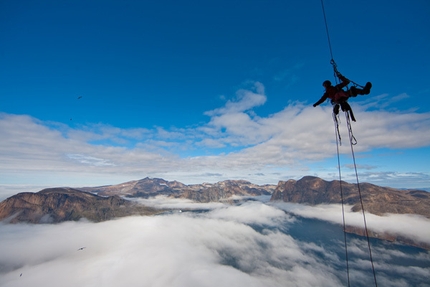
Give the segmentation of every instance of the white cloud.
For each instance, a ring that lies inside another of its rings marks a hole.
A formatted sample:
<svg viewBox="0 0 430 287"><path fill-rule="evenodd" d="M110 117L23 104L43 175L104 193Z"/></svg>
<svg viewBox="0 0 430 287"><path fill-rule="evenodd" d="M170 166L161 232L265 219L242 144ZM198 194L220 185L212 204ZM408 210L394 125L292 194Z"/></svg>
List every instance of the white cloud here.
<svg viewBox="0 0 430 287"><path fill-rule="evenodd" d="M264 94L264 87L260 82L255 82L252 90L241 89L236 93L237 99L236 101L228 101L224 107L209 111L205 113L210 116L243 112L247 111L255 107L262 105L266 102L267 98Z"/></svg>
<svg viewBox="0 0 430 287"><path fill-rule="evenodd" d="M40 286L169 286L284 286L286 282L290 282L291 286L314 286L321 283L327 286L339 286L340 284L332 269L319 260L303 252L297 242L288 235L268 231L260 233L238 221L217 219L217 215L204 217L182 213L171 215L151 217L132 217L96 224L82 222L32 226L22 225L0 225L1 239L0 237L1 263L4 269L0 282L3 286L21 286L25 285ZM265 217L266 211L259 212L254 208L254 217ZM85 250L77 250L85 245Z"/></svg>
<svg viewBox="0 0 430 287"><path fill-rule="evenodd" d="M115 166L107 160L94 157L90 156L86 156L81 154L66 154L66 156L73 160L75 160L79 162L87 165L100 166Z"/></svg>
<svg viewBox="0 0 430 287"><path fill-rule="evenodd" d="M154 207L160 209L173 209L177 210L186 209L194 210L198 209L207 210L225 207L223 203L216 202L210 203L201 203L195 202L191 200L185 199L171 199L164 196L159 196L151 198L145 199L141 198L133 199L136 201L148 206Z"/></svg>
<svg viewBox="0 0 430 287"><path fill-rule="evenodd" d="M267 99L262 83L256 83L251 90L240 90L235 101L230 100L224 106L206 113L210 118L207 123L185 128L124 129L98 124L73 129L63 124L46 122L24 115L0 114L0 129L3 139L0 143L0 171L10 178L39 177L49 173L62 173L65 178L75 174L114 175L118 177L125 177L129 180L149 176L180 180L188 184L188 177L192 176L200 182L215 179L204 177L205 174L223 174L220 180L228 178L241 178L260 183L275 183L283 178L273 176L261 177L249 176L258 173L267 175L286 174L299 176L303 170L314 174L322 172L309 169L308 164L333 158L335 154L334 128L331 116L331 107L325 106L315 108L298 103L291 103L280 111L266 117L261 117L252 112L253 108L263 105ZM430 145L430 113L369 111L359 106L354 108L359 123L353 123L353 131L359 142L354 148L357 153L379 148L401 149L426 147ZM347 141L345 120L341 118L341 132L344 143L340 148L341 154L349 154L350 150ZM172 178L172 176L182 174L182 178ZM18 181L17 184L34 183ZM366 162L358 162L365 166Z"/></svg>
<svg viewBox="0 0 430 287"><path fill-rule="evenodd" d="M278 228L284 229L295 223L294 218L275 207L256 202L250 202L240 206L208 205L206 213L175 213L149 217L129 217L100 223L78 222L69 222L53 225L0 224L0 286L20 286L168 286L285 286L286 282L291 286L341 286L346 274L338 268L344 264L341 252L337 253L327 246L320 245L315 242L300 242L286 233L280 232ZM396 257L410 260L410 256L399 251L381 249L374 252L385 256L376 259L377 269L391 271L399 269L400 274L412 274L423 282L428 276L429 270L421 267L396 265L390 261ZM366 282L368 263L360 258L363 241L353 241L350 250L359 257L350 261L354 282ZM190 202L173 200L170 205L178 207L190 206ZM382 272L378 274L378 282L387 282L387 276ZM167 206L168 202L160 198L156 204ZM429 261L428 254L420 253L421 259ZM316 208L315 212L321 214L321 210ZM333 213L325 208L325 213ZM259 226L252 229L249 225Z"/></svg>
<svg viewBox="0 0 430 287"><path fill-rule="evenodd" d="M284 212L280 210L267 205L256 202L251 201L244 204L233 209L228 207L221 209L216 209L209 214L210 217L220 219L237 221L248 224L258 224L263 225L274 226L278 225L287 221L293 221L292 217L287 217ZM254 216L257 214L261 215L258 217Z"/></svg>
<svg viewBox="0 0 430 287"><path fill-rule="evenodd" d="M390 232L399 235L424 243L430 244L430 219L418 215L406 214L387 214L383 216L374 215L370 213L366 213L366 217L367 227L371 230L380 233ZM317 218L338 224L342 224L341 209L342 211L341 205L337 204L312 206L309 206L291 203L286 203L276 202L274 205L285 210L307 218ZM344 205L345 217L345 224L362 228L364 227L364 219L361 212L352 212L351 210L352 206Z"/></svg>

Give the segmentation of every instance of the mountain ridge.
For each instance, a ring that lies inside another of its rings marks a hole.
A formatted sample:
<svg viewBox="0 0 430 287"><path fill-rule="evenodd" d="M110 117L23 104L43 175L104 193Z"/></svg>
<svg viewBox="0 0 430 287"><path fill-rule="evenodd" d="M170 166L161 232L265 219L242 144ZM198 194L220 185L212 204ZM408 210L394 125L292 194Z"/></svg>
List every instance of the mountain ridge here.
<svg viewBox="0 0 430 287"><path fill-rule="evenodd" d="M20 222L35 223L56 223L66 221L76 221L85 218L92 221L97 222L113 219L113 218L134 215L148 215L157 213L158 211L152 208L142 206L126 200L118 196L101 197L93 194L76 189L70 188L48 188L35 193L26 192L20 193L8 198L0 203L0 219L7 223L16 223Z"/></svg>
<svg viewBox="0 0 430 287"><path fill-rule="evenodd" d="M237 196L257 196L264 195L271 196L270 201L280 201L311 205L337 203L342 203L341 188L344 196L344 203L352 206L352 211L361 211L361 206L357 185L338 180L328 181L312 176L305 176L298 180L279 181L278 185L257 185L245 180L227 180L214 183L207 183L187 185L177 181L168 181L158 178L148 178L126 182L120 184L94 187L70 188L66 187L45 189L35 193L20 193L0 202L0 220L10 217L19 211L24 214L15 217L11 222L25 221L33 223L46 217L47 221L58 222L69 220L75 220L83 217L97 221L110 219L116 216L144 213L136 208L128 198L148 198L161 195L171 198L182 198L204 203L211 202L233 202L232 197ZM369 183L360 183L363 203L366 211L374 214L381 215L388 213L401 214L417 214L430 218L430 193L418 190L402 190L374 185ZM132 210L128 213L121 211L121 207Z"/></svg>
<svg viewBox="0 0 430 287"><path fill-rule="evenodd" d="M140 197L147 198L162 195L174 198L184 198L204 203L223 200L227 199L234 195L241 196L251 196L268 195L272 194L277 185L257 185L245 180L227 180L214 183L209 183L193 184L187 185L177 181L167 181L163 179L146 177L146 178L139 180L126 182L116 185L93 187L84 187L79 189L82 190L104 196L118 195L130 197Z"/></svg>
<svg viewBox="0 0 430 287"><path fill-rule="evenodd" d="M361 210L361 200L362 199L365 211L378 215L383 215L388 213L401 214L417 214L430 218L430 193L425 191L417 190L403 190L387 187L383 187L368 183L353 184L338 180L326 181L320 178L311 176L306 176L299 180L280 181L277 187L271 197L271 201L281 200L285 202L301 203L311 205L337 203L342 203L341 190L342 189L344 204L352 205L352 211L356 212ZM359 192L361 192L361 199Z"/></svg>

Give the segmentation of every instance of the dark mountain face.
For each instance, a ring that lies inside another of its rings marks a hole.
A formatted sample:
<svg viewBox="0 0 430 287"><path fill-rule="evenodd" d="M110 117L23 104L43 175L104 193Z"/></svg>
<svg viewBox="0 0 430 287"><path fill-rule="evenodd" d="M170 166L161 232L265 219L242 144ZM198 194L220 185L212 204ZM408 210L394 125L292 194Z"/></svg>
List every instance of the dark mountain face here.
<svg viewBox="0 0 430 287"><path fill-rule="evenodd" d="M358 189L357 185L345 182L333 181L329 182L316 177L307 176L297 181L293 180L283 181L279 182L277 188L272 194L271 201L280 200L287 202L300 203L312 205L321 204L342 203L341 192L341 187L344 199L344 203L353 206L353 211L360 211L361 207ZM378 215L382 215L387 213L400 214L418 214L430 218L430 193L424 191L412 190L401 190L373 185L368 183L360 183L360 189L364 207L366 211Z"/></svg>
<svg viewBox="0 0 430 287"><path fill-rule="evenodd" d="M153 214L159 211L150 208L135 204L118 196L104 197L99 196L71 188L52 188L45 189L37 193L20 193L7 199L0 203L0 220L4 220L11 223L23 222L34 223L54 223L66 221L78 220L82 218L97 222L111 219L115 217L119 217L137 214Z"/></svg>

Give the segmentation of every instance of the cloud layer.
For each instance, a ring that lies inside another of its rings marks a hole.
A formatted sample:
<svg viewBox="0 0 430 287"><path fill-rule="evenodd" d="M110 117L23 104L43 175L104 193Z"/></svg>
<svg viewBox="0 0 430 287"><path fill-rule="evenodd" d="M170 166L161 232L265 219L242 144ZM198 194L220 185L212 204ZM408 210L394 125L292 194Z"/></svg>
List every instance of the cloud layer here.
<svg viewBox="0 0 430 287"><path fill-rule="evenodd" d="M253 110L267 101L263 85L257 82L249 89L239 90L234 99L226 102L224 106L205 113L209 118L208 122L191 127L165 129L161 127L150 129L141 128L123 129L102 124L91 124L77 128L58 123L44 122L26 115L0 114L0 131L3 136L0 145L1 162L0 169L9 180L2 183L22 183L23 178L32 174L37 177L51 173L55 177L65 176L80 178L90 174L94 178L137 179L148 175L180 180L190 183L221 180L228 178L242 178L258 183L276 183L280 178L280 172L286 176L322 173L320 177L329 174L310 168L311 164L330 159L335 155L333 127L330 107L326 106L314 108L300 103L291 103L283 109L265 117L258 116ZM430 113L423 113L374 110L379 98L354 108L360 124L354 126L354 133L359 136L360 144L355 147L356 152L366 152L381 148L396 149L405 149L426 147L430 146ZM346 154L350 152L348 145L344 143L339 152ZM343 122L341 128L342 138L347 142L346 130ZM381 95L381 102L386 99Z"/></svg>
<svg viewBox="0 0 430 287"><path fill-rule="evenodd" d="M407 214L387 214L383 216L374 215L370 213L366 213L367 228L380 234L390 232L393 234L397 234L423 243L430 244L430 220L422 216ZM291 203L283 203L275 202L274 205L282 209L307 218L316 218L342 225L343 224L341 215L341 205L334 204L328 205L319 205L314 207ZM364 224L362 213L358 212L351 212L352 206L345 205L345 223L348 225L363 228Z"/></svg>
<svg viewBox="0 0 430 287"><path fill-rule="evenodd" d="M0 286L7 286L163 286L285 286L286 282L291 286L343 286L345 282L344 263L342 256L327 246L308 241L299 241L287 233L289 226L297 223L295 218L274 207L258 202L249 202L239 206L206 206L211 211L203 213L180 212L151 217L130 217L101 223L71 222L54 225L0 225ZM391 260L397 256L409 261L411 255L395 250L381 249L375 251L380 283L387 283L391 286L408 286L404 280L387 276L385 270L408 274L422 282L430 275L429 268L395 265ZM354 240L351 244L350 251L356 259L351 260L351 278L360 285L369 281L368 268L362 241ZM175 201L167 204L190 208L190 203ZM419 253L420 260L430 262L428 253ZM160 198L158 204L164 204ZM385 254L381 259L378 254ZM325 212L333 214L329 209Z"/></svg>

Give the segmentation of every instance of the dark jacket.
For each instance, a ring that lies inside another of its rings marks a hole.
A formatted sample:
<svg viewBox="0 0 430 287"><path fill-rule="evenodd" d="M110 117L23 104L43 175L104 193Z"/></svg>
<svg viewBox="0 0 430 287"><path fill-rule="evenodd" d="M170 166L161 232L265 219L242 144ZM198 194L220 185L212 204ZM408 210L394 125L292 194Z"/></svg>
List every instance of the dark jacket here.
<svg viewBox="0 0 430 287"><path fill-rule="evenodd" d="M348 79L341 75L339 75L339 79L341 80L341 83L335 86L330 86L326 88L326 91L320 99L313 105L314 107L322 103L328 99L328 98L332 100L332 103L339 103L343 102L347 100L349 96L342 88L348 85L350 82Z"/></svg>

